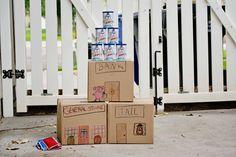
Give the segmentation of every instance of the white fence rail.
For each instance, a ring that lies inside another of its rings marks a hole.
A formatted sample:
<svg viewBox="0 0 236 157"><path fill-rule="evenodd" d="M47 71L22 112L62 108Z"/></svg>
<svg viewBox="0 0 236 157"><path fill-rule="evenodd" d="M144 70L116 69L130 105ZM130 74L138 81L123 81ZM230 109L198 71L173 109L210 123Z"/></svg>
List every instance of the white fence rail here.
<svg viewBox="0 0 236 157"><path fill-rule="evenodd" d="M234 61L236 57L236 48L234 38L234 33L236 21L236 13L233 8L236 2L232 0L226 0L226 13L222 14L215 12L219 7L209 10L208 0L197 0L196 2L191 0L184 0L180 1L176 0L135 0L131 1L123 0L60 0L61 18L58 18L58 10L57 0L45 0L46 40L42 41L41 14L42 16L41 4L41 0L30 0L30 16L26 15L25 4L25 0L11 0L13 1L0 0L1 55L2 59L2 69L8 70L13 68L12 56L15 57L15 68L21 70L25 70L25 79L16 79L16 112L27 112L27 106L42 105L56 105L58 97L86 97L87 93L87 72L88 50L88 41L94 41L94 28L102 26L102 10L114 10L115 14L115 25L118 26L117 14L122 14L122 28L123 42L127 43L128 58L134 60L134 39L135 29L138 28L138 36L139 86L135 86L135 92L137 97L151 97L154 92L150 86L150 80L152 80L152 87L155 87L155 81L151 77L151 69L154 64L154 55L156 54L157 60L157 68L162 68L163 73L161 77L157 77L157 89L158 97L163 97L163 103L177 103L194 102L217 101L231 101L236 100L236 62ZM3 108L4 116L13 116L13 85L11 79L3 79ZM226 36L226 43L223 42L222 28L222 24L226 23L233 27L227 26L230 30ZM26 41L26 22L29 17L30 21L30 41ZM227 55L227 75L223 76L223 56ZM134 25L134 13L138 13L138 25ZM11 32L11 15L13 13L14 28ZM61 30L61 41L57 39L59 30ZM75 19L73 19L73 6L76 10L76 14ZM223 54L223 44L225 44L227 54ZM164 110L164 105L158 107L159 110ZM217 0L217 5L221 6L221 0ZM227 20L222 22L223 18L226 14ZM11 9L11 2L13 2L13 11ZM14 39L10 33L14 32ZM15 55L12 55L13 47ZM60 29L58 23L62 24ZM154 53L159 50L160 53ZM211 26L208 25L210 20ZM221 14L221 18L217 17Z"/></svg>

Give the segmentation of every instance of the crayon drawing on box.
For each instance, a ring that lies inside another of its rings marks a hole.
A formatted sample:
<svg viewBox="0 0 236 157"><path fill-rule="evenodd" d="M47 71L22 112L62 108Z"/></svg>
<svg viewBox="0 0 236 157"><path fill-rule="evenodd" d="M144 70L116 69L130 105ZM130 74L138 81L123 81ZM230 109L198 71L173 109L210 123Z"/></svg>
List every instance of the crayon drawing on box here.
<svg viewBox="0 0 236 157"><path fill-rule="evenodd" d="M120 81L108 81L104 83L106 96L106 99L112 101L120 101Z"/></svg>
<svg viewBox="0 0 236 157"><path fill-rule="evenodd" d="M102 143L102 138L105 138L106 136L106 129L105 125L94 125L94 144L98 144Z"/></svg>
<svg viewBox="0 0 236 157"><path fill-rule="evenodd" d="M71 145L76 144L76 141L75 141L78 137L78 129L74 127L69 127L71 128L65 128L64 132L65 130L65 137L68 145Z"/></svg>
<svg viewBox="0 0 236 157"><path fill-rule="evenodd" d="M95 101L100 101L104 100L105 94L104 86L95 86L93 89L94 93L93 91L93 94L95 98L94 102Z"/></svg>
<svg viewBox="0 0 236 157"><path fill-rule="evenodd" d="M134 123L134 129L133 134L137 136L146 136L146 123Z"/></svg>
<svg viewBox="0 0 236 157"><path fill-rule="evenodd" d="M89 144L89 126L87 125L82 125L84 126L79 126L79 133L78 140L78 144Z"/></svg>

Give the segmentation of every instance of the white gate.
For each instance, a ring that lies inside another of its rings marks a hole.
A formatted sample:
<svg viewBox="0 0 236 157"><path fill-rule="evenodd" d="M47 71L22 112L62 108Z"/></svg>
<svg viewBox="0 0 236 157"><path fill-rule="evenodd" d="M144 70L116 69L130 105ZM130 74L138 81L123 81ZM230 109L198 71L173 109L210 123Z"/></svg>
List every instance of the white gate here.
<svg viewBox="0 0 236 157"><path fill-rule="evenodd" d="M115 13L117 27L117 15L122 13L122 26L123 42L127 43L128 58L134 59L134 31L136 27L133 19L134 13L138 13L138 42L139 74L139 86L135 85L135 96L140 97L148 97L152 96L154 92L150 87L150 77L151 71L150 60L154 66L155 54L157 58L157 69L162 70L162 76L157 76L157 89L158 97L163 97L163 103L175 103L221 101L229 101L236 100L236 61L235 32L236 14L233 8L236 5L234 0L226 0L226 14L221 8L221 0L216 1L212 0L196 0L196 2L191 0L136 0L60 0L61 14L61 40L57 40L58 34L58 27L57 6L58 0L45 0L46 40L42 39L42 14L41 5L43 0L30 0L30 17L26 16L25 9L25 0L0 0L0 14L2 69L7 70L13 69L14 77L24 70L25 78L16 79L16 112L27 112L27 106L42 105L56 105L58 97L87 97L87 77L88 43L94 41L94 35L95 27L102 26L102 10L113 10ZM3 112L5 117L9 116L13 116L13 88L14 80L8 79L3 79ZM211 5L211 45L211 52L209 51L208 34L208 18L207 6ZM227 77L223 77L223 46L226 45L227 59ZM167 50L163 46L165 32L162 28L166 14ZM222 35L222 23L227 30L226 43L223 44ZM26 25L29 18L30 24L30 34L31 40L27 40ZM193 4L195 5L196 11L196 20L193 19ZM181 5L181 21L178 13L178 5ZM76 9L75 21L72 16L73 8ZM158 109L163 110L165 105L159 105ZM182 33L179 32L179 23L181 22ZM155 80L152 79L153 87L155 87ZM151 37L149 33L150 25L151 21ZM149 52L150 48L152 50L151 57ZM19 70L18 73L14 72L15 69ZM73 63L75 58L77 64ZM226 79L227 84L223 85ZM196 36L193 35L196 30ZM12 55L13 49L15 55ZM13 21L10 17L14 17ZM209 61L209 53L211 56Z"/></svg>
<svg viewBox="0 0 236 157"><path fill-rule="evenodd" d="M166 23L167 45L167 54L163 57L163 53L157 53L158 63L158 67L163 68L163 61L167 64L164 67L164 89L163 86L163 77L158 77L158 91L159 97L163 97L163 103L186 103L220 101L236 101L236 35L236 12L235 8L236 4L236 0L225 0L225 13L222 8L223 1L219 0L198 0L194 1L190 0L184 0L180 1L172 0L166 0L164 4L166 8ZM153 20L152 31L153 51L157 50L162 51L162 44L154 44L158 42L158 36L161 30L155 30L161 22L158 16L158 11L161 7L158 7L158 1L151 1L157 4L152 5L152 9L154 21ZM227 34L222 38L222 26L226 27ZM224 76L223 72L228 74ZM196 16L192 15L196 12ZM183 33L179 33L181 29ZM181 22L182 27L179 26ZM195 30L196 35L193 34Z"/></svg>
<svg viewBox="0 0 236 157"><path fill-rule="evenodd" d="M87 72L88 50L88 41L94 41L94 37L95 27L102 27L102 10L113 10L115 14L116 27L118 23L117 14L123 13L123 28L130 28L128 29L123 29L123 42L127 43L128 57L133 60L134 53L133 32L133 17L134 12L139 12L139 18L143 20L139 22L139 48L140 50L139 57L143 59L139 63L143 65L139 69L139 87L136 86L136 95L142 97L150 97L149 76L149 54L145 51L149 49L149 35L145 32L149 30L149 16L150 2L145 0L126 1L124 0L60 0L61 14L61 41L57 41L57 4L58 0L45 0L46 16L45 15L46 25L46 41L42 40L41 16L42 12L41 8L42 0L30 0L30 41L27 41L26 22L28 18L25 13L25 0L12 0L13 4L13 12L10 11L11 1L1 0L1 21L2 30L1 35L3 48L2 49L3 62L2 66L6 71L12 69L11 54L11 46L14 45L15 57L15 69L19 70L17 74L14 71L15 76L24 71L25 77L16 79L16 112L27 112L27 106L42 105L56 105L58 97L87 97ZM12 80L7 78L3 80L4 89L3 94L4 111L4 116L13 116L13 101ZM11 12L14 16L14 43L10 41L12 37L10 30L12 24L9 20L11 16ZM73 6L76 8L76 31L74 31L72 14ZM73 62L73 58L76 58L76 68ZM72 32L76 32L76 37L74 37Z"/></svg>

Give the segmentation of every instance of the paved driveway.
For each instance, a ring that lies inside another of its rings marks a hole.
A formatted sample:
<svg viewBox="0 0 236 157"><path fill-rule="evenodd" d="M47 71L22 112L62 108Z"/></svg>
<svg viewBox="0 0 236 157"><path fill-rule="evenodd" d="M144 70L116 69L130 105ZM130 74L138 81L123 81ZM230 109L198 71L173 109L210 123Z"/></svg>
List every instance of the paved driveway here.
<svg viewBox="0 0 236 157"><path fill-rule="evenodd" d="M48 136L56 136L56 115L42 116L34 116L7 118L3 119L0 126L0 156L20 156L25 157L40 156L49 157L53 156L78 157L145 157L143 156L152 157L232 157L236 157L236 109L232 110L197 111L193 112L180 112L170 113L166 115L160 115L155 118L155 125L154 129L155 131L154 144L123 144L121 145L115 144L87 145L63 146L61 150L56 150L43 152L35 148L34 145L36 143L37 139ZM21 144L12 144L11 140L17 140L22 138L28 142ZM8 148L18 148L18 150L5 150Z"/></svg>

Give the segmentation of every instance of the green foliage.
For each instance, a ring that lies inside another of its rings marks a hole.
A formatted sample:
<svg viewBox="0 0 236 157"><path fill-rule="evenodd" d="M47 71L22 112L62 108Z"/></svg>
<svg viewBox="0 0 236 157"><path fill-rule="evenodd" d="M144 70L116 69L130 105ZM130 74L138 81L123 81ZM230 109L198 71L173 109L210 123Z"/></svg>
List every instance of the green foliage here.
<svg viewBox="0 0 236 157"><path fill-rule="evenodd" d="M30 2L29 1L31 0L25 0L25 8L26 14L30 14L29 13Z"/></svg>
<svg viewBox="0 0 236 157"><path fill-rule="evenodd" d="M46 10L45 5L45 0L41 0L41 6L42 16L45 17L45 8Z"/></svg>
<svg viewBox="0 0 236 157"><path fill-rule="evenodd" d="M25 6L26 14L29 14L30 12L30 0L25 0ZM60 7L61 9L60 2L61 0L57 0L57 15L60 19L61 14L61 10ZM45 9L46 11L45 6L45 0L41 0L41 6L42 16L45 17ZM72 7L72 11L73 19L74 19L76 14L76 10L74 6Z"/></svg>
<svg viewBox="0 0 236 157"><path fill-rule="evenodd" d="M223 69L226 70L227 70L227 54L226 49L223 49Z"/></svg>
<svg viewBox="0 0 236 157"><path fill-rule="evenodd" d="M31 39L31 35L30 28L26 28L26 41L30 41ZM46 41L46 29L42 29L42 41ZM73 33L72 36L73 34L73 39L76 39L76 31L74 27L73 29ZM57 39L59 41L61 41L61 36L62 35L58 34Z"/></svg>

